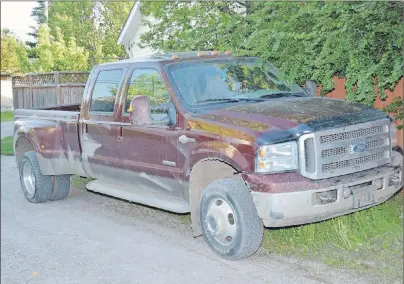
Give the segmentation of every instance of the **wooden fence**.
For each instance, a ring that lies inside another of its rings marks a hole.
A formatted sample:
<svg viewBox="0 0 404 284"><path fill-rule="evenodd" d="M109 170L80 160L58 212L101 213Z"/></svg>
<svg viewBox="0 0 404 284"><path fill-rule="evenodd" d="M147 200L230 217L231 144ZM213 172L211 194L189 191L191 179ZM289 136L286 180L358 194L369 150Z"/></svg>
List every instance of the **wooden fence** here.
<svg viewBox="0 0 404 284"><path fill-rule="evenodd" d="M57 105L81 103L83 93L89 73L87 72L72 72L64 71L62 72L41 73L22 75L24 76L13 76L12 80L13 96L13 109L26 108L38 108Z"/></svg>

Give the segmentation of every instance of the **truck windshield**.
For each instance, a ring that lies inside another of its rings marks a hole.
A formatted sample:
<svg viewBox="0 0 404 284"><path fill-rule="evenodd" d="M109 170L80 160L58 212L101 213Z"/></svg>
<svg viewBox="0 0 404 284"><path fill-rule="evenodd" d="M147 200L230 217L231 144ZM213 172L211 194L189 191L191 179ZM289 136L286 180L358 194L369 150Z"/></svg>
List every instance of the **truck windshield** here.
<svg viewBox="0 0 404 284"><path fill-rule="evenodd" d="M167 70L171 73L173 79L186 103L191 106L198 106L205 104L232 103L242 101L257 101L291 95L305 96L304 90L296 84L290 81L274 66L271 63L263 61L257 58L251 58L227 59L216 58L212 59L174 63L167 66Z"/></svg>

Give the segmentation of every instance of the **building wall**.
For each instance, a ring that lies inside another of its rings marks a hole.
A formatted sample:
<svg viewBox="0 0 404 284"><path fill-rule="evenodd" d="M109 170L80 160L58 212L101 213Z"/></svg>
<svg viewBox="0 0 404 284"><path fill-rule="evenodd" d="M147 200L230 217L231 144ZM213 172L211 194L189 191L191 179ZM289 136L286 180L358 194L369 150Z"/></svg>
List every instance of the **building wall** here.
<svg viewBox="0 0 404 284"><path fill-rule="evenodd" d="M157 51L153 49L148 47L145 48L141 48L137 45L140 41L140 37L141 35L149 30L148 26L142 25L140 25L135 34L135 35L131 41L129 47L129 53L128 51L129 58L139 58L148 56L153 54Z"/></svg>
<svg viewBox="0 0 404 284"><path fill-rule="evenodd" d="M12 91L12 81L11 76L1 76L0 86L1 94L1 106L11 106L13 101L12 98L13 98Z"/></svg>

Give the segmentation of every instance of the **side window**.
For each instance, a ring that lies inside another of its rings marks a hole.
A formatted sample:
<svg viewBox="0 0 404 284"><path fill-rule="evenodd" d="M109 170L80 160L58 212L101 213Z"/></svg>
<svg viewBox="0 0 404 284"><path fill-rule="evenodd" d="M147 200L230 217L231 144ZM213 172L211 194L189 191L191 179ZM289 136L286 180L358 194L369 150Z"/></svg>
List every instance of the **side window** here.
<svg viewBox="0 0 404 284"><path fill-rule="evenodd" d="M167 103L170 99L169 94L160 75L158 71L153 69L135 69L132 74L127 93L126 102L125 112L127 113L130 105L131 100L136 96L141 95L150 96L150 104L155 106Z"/></svg>
<svg viewBox="0 0 404 284"><path fill-rule="evenodd" d="M114 106L117 93L123 73L123 69L115 69L113 70L108 70L100 71L95 82L95 85L93 90L91 103L90 107L90 111L95 112L114 112Z"/></svg>

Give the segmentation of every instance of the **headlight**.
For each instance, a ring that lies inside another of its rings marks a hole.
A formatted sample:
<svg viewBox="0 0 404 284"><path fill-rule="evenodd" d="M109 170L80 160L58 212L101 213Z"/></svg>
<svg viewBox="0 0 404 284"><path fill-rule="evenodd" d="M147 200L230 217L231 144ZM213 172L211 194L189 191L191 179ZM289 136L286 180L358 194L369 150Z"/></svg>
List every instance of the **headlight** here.
<svg viewBox="0 0 404 284"><path fill-rule="evenodd" d="M297 142L288 142L286 143L276 144L272 145L268 145L260 147L257 152L256 163L256 172L278 172L283 171L294 170L298 168L298 163Z"/></svg>
<svg viewBox="0 0 404 284"><path fill-rule="evenodd" d="M396 146L397 146L397 130L396 126L394 122L392 122L390 126L391 145L392 148Z"/></svg>

